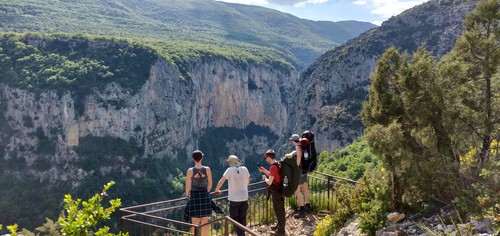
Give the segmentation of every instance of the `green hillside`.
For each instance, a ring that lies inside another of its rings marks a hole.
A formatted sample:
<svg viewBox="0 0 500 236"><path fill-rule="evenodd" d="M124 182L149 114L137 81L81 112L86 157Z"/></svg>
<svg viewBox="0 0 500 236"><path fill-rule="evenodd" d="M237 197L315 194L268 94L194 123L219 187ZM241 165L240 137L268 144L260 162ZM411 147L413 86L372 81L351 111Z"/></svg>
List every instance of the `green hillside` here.
<svg viewBox="0 0 500 236"><path fill-rule="evenodd" d="M123 37L144 38L152 38L164 40L171 40L194 41L227 46L232 45L241 48L251 48L257 46L270 48L289 54L290 62L300 68L310 63L322 53L348 40L373 27L370 23L353 21L335 22L319 22L301 19L294 16L270 9L260 7L201 0L147 0L143 1L133 0L114 1L106 0L49 0L45 1L27 0L12 0L10 1L0 1L0 29L5 32L81 33Z"/></svg>

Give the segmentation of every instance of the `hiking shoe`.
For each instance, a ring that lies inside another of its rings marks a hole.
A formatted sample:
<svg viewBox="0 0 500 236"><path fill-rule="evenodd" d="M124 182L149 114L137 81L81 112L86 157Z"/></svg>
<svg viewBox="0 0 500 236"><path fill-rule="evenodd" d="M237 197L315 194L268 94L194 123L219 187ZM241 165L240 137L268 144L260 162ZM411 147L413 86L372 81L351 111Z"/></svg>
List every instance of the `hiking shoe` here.
<svg viewBox="0 0 500 236"><path fill-rule="evenodd" d="M305 211L303 207L300 207L299 209L294 216L294 218L304 218L306 215Z"/></svg>
<svg viewBox="0 0 500 236"><path fill-rule="evenodd" d="M311 208L310 204L306 204L304 207L305 212L309 214L310 213L312 212L312 208Z"/></svg>

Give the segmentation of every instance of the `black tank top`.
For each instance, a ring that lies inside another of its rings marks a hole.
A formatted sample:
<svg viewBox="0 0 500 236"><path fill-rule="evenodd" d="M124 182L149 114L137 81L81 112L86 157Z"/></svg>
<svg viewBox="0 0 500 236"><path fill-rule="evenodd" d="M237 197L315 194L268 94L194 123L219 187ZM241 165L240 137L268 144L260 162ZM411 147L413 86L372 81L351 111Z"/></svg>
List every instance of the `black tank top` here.
<svg viewBox="0 0 500 236"><path fill-rule="evenodd" d="M198 169L198 168L193 167L193 175L191 181L191 190L196 191L206 191L208 186L208 178L206 172L206 168L204 167Z"/></svg>

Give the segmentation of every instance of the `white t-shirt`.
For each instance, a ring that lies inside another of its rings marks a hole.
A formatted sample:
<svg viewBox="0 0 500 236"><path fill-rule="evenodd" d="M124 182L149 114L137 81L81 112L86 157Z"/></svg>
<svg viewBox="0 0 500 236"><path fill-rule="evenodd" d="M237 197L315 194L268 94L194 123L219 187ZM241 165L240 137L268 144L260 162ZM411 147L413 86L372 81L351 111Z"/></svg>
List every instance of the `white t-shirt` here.
<svg viewBox="0 0 500 236"><path fill-rule="evenodd" d="M239 167L230 167L225 171L223 175L228 182L228 200L230 201L237 202L248 201L248 189L249 173L246 167L241 166Z"/></svg>

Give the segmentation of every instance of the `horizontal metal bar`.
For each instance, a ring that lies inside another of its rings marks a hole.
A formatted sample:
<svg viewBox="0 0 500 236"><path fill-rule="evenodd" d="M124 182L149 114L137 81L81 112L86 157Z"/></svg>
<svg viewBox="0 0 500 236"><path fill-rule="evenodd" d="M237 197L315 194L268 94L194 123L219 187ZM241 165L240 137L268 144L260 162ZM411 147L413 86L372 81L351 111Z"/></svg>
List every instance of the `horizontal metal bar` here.
<svg viewBox="0 0 500 236"><path fill-rule="evenodd" d="M311 173L325 176L332 178L341 180L353 183L353 184L357 184L359 182L357 181L341 177L328 174L314 171L314 172Z"/></svg>
<svg viewBox="0 0 500 236"><path fill-rule="evenodd" d="M136 223L145 225L153 227L170 231L172 231L180 233L185 233L190 235L194 235L194 233L182 231L175 229L170 228L162 226L160 226L137 220L131 219L125 219L123 220L130 221ZM195 227L198 227L196 224Z"/></svg>
<svg viewBox="0 0 500 236"><path fill-rule="evenodd" d="M146 217L151 218L158 220L160 220L168 222L175 223L192 227L197 225L189 223L179 221L165 218L152 215L151 215L144 213L136 213L135 215L131 215L123 216L122 219L130 219L130 217L133 217L138 215Z"/></svg>

